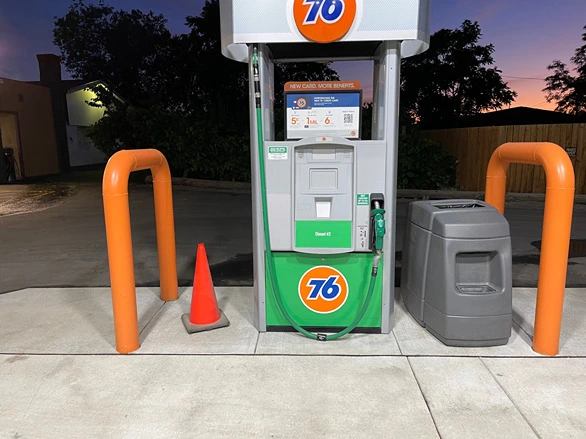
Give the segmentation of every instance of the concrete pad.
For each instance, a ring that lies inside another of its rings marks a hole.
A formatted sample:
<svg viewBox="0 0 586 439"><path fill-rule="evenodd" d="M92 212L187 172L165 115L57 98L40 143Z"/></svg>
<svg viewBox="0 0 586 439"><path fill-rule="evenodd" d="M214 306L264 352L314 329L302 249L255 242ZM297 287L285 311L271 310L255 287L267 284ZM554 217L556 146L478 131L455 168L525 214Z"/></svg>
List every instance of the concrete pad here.
<svg viewBox="0 0 586 439"><path fill-rule="evenodd" d="M478 358L449 358L436 357L432 358L409 358L411 366L429 407L439 433L442 438L501 438L505 437L524 438L533 438L537 437L514 405L492 377L489 371Z"/></svg>
<svg viewBox="0 0 586 439"><path fill-rule="evenodd" d="M0 407L2 411L0 437L69 438L166 438L189 437L220 438L232 437L245 438L385 438L389 437L426 438L439 437L406 358L364 358L354 357L332 358L245 356L131 356L68 356L64 358L48 356L13 357L0 355Z"/></svg>
<svg viewBox="0 0 586 439"><path fill-rule="evenodd" d="M99 353L116 353L113 320L111 293L109 288L53 288L49 289L29 289L0 295L0 353L92 354ZM137 304L139 320L139 330L143 329L164 303L159 299L159 288L138 288L137 293Z"/></svg>
<svg viewBox="0 0 586 439"><path fill-rule="evenodd" d="M258 341L256 353L273 355L284 354L313 355L367 355L494 356L538 356L531 348L532 341L525 331L532 332L535 297L535 289L514 288L514 320L513 333L508 345L488 348L465 348L447 347L432 336L411 317L400 302L396 306L394 334L352 334L339 340L322 343L307 339L295 333L267 333L259 335L253 324L253 306L252 287L217 287L219 305L231 321L230 327L188 336L179 317L190 310L191 288L184 288L179 301L165 304L159 300L159 288L137 288L137 295L141 348L137 353L202 354L253 354ZM110 288L57 289L31 289L0 295L0 353L94 354L99 353L115 353L115 345ZM586 338L582 336L586 331L586 289L568 289L566 295L560 356L586 356Z"/></svg>
<svg viewBox="0 0 586 439"><path fill-rule="evenodd" d="M393 334L349 334L339 339L330 341L322 342L310 339L295 332L278 333L274 332L260 333L256 354L266 354L273 355L277 354L310 355L400 355L400 351L395 338Z"/></svg>
<svg viewBox="0 0 586 439"><path fill-rule="evenodd" d="M567 288L565 292L561 334L559 356L586 356L586 317L586 289ZM515 288L513 292L513 320L526 332L532 336L534 331L534 323L537 289L533 288Z"/></svg>
<svg viewBox="0 0 586 439"><path fill-rule="evenodd" d="M190 311L192 294L192 288L185 288L180 290L180 297L178 301L166 303L141 334L142 346L136 353L143 354L149 353L164 354L254 354L255 348L259 334L253 324L253 311L254 301L251 287L215 287L216 295L219 306L230 321L230 326L200 333L188 334L181 320L181 316Z"/></svg>
<svg viewBox="0 0 586 439"><path fill-rule="evenodd" d="M586 358L540 358L538 359L482 359L485 364L524 417L532 426L539 436L546 438L586 438Z"/></svg>
<svg viewBox="0 0 586 439"><path fill-rule="evenodd" d="M533 351L531 347L532 343L530 339L524 331L518 326L514 324L511 336L507 345L490 347L481 347L477 348L469 347L454 347L446 346L420 325L408 312L401 301L395 305L396 315L395 319L396 323L393 331L396 336L402 355L457 356L526 356L528 357L540 355Z"/></svg>

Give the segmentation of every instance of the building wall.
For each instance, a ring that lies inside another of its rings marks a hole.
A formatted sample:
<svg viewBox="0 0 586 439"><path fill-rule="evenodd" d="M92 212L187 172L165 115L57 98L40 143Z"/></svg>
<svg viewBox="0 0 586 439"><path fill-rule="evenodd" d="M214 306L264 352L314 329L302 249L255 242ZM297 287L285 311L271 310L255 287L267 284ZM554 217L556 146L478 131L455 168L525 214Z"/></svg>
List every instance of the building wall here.
<svg viewBox="0 0 586 439"><path fill-rule="evenodd" d="M0 128L1 140L0 144L4 148L12 148L14 153L14 159L16 163L17 171L17 178L22 178L22 167L21 158L22 152L20 146L20 142L18 128L18 121L17 114L14 113L0 112Z"/></svg>
<svg viewBox="0 0 586 439"><path fill-rule="evenodd" d="M7 112L15 114L18 120L19 135L22 154L21 170L24 177L30 177L59 173L58 153L55 137L54 124L50 90L45 87L22 82L5 79L0 79L0 112Z"/></svg>
<svg viewBox="0 0 586 439"><path fill-rule="evenodd" d="M87 104L97 97L95 93L90 89L73 90L75 91L68 91L66 96L68 116L67 134L70 165L71 167L91 165L105 163L107 159L105 155L95 147L91 140L84 135L84 129L98 122L104 116L105 108L91 106Z"/></svg>
<svg viewBox="0 0 586 439"><path fill-rule="evenodd" d="M68 146L66 129L67 121L67 110L65 94L69 86L66 81L62 81L61 70L60 57L54 54L37 54L40 77L40 85L47 87L50 92L53 116L53 124L57 149L58 164L60 172L66 172L69 168Z"/></svg>
<svg viewBox="0 0 586 439"><path fill-rule="evenodd" d="M85 166L105 163L107 159L106 155L97 149L89 138L84 135L84 127L69 125L67 125L67 132L69 151L69 158L71 167Z"/></svg>

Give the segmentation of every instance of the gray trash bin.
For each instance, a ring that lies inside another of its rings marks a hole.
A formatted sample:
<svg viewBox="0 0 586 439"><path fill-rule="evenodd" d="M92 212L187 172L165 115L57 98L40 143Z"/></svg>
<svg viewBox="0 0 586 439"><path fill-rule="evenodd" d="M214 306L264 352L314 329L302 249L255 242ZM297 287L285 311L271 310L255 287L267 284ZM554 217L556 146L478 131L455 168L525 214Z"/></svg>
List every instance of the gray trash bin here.
<svg viewBox="0 0 586 439"><path fill-rule="evenodd" d="M492 346L506 344L511 334L512 322L512 272L510 231L508 222L495 208L483 202L474 200L443 200L439 201L418 201L410 204L403 248L401 280L402 295L405 305L414 318L431 333L446 345L455 346Z"/></svg>

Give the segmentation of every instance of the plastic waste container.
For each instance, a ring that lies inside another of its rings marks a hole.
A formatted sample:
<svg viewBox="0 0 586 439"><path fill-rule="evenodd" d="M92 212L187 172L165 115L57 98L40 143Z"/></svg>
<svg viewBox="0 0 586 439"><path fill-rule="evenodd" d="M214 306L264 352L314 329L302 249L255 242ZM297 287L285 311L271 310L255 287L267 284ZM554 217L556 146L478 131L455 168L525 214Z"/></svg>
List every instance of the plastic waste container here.
<svg viewBox="0 0 586 439"><path fill-rule="evenodd" d="M474 200L444 200L440 201L418 201L410 204L403 248L401 279L402 296L407 309L416 320L443 343L452 346L489 346L506 344L511 334L512 322L512 264L510 232L508 221L493 207L483 202Z"/></svg>

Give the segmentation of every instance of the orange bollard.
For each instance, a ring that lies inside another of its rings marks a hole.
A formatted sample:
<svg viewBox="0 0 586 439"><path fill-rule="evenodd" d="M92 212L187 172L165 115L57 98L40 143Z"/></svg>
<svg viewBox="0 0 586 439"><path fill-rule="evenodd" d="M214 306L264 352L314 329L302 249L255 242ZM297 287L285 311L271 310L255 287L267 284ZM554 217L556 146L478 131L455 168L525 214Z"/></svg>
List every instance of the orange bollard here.
<svg viewBox="0 0 586 439"><path fill-rule="evenodd" d="M504 213L507 172L510 163L541 165L545 169L547 183L537 295L534 329L533 348L536 352L546 355L558 355L568 258L575 186L573 166L566 152L558 145L546 142L526 143L506 143L497 148L491 158L487 172L485 201L498 209L500 213Z"/></svg>
<svg viewBox="0 0 586 439"><path fill-rule="evenodd" d="M118 353L131 353L140 347L132 246L130 215L128 200L128 181L130 172L147 169L151 169L153 180L161 294L161 300L170 301L178 299L178 287L176 263L174 222L172 198L171 177L166 159L159 151L152 149L143 150L125 150L117 152L109 160L104 173L102 188L112 296L116 345Z"/></svg>

